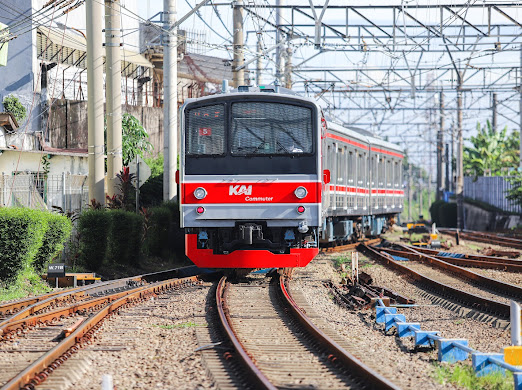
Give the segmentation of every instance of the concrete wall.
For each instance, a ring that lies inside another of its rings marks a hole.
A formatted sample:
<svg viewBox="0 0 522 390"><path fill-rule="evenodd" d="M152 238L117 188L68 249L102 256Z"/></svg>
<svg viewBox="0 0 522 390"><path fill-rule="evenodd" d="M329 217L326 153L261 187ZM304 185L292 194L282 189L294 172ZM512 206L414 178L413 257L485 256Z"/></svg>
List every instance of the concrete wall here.
<svg viewBox="0 0 522 390"><path fill-rule="evenodd" d="M510 229L522 224L522 217L519 215L510 215L497 212L487 211L471 204L465 203L465 228L470 230L485 231L493 231Z"/></svg>
<svg viewBox="0 0 522 390"><path fill-rule="evenodd" d="M42 172L43 170L41 163L42 156L48 153L42 152L11 150L2 150L0 157L0 174L10 175L14 172ZM60 155L51 155L49 175L60 175L65 172L66 173L85 175L88 173L88 169L87 154L78 156Z"/></svg>
<svg viewBox="0 0 522 390"><path fill-rule="evenodd" d="M53 105L47 134L48 136L47 140L50 146L56 148L87 148L87 101L58 100ZM124 105L122 108L123 113L128 113L136 117L142 124L149 135L149 141L154 147L153 156L157 156L163 149L163 109L159 107L146 107L140 106Z"/></svg>

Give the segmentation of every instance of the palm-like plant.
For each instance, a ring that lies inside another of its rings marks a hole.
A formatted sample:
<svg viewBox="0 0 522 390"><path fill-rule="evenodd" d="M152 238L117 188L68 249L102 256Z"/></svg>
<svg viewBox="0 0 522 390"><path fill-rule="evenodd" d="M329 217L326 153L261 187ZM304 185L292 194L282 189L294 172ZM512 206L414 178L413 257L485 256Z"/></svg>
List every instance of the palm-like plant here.
<svg viewBox="0 0 522 390"><path fill-rule="evenodd" d="M516 167L519 160L519 133L515 131L511 135L507 135L507 126L499 132L494 131L489 120L484 127L477 123L477 135L469 137L472 147L465 147L463 159L464 171L469 173L476 177L484 175L488 171L492 176L501 175L503 170Z"/></svg>

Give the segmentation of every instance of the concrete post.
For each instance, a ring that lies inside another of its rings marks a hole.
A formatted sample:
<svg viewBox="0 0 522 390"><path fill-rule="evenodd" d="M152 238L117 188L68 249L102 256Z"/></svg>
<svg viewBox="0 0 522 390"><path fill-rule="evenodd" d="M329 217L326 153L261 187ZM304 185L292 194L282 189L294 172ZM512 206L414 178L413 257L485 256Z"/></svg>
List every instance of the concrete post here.
<svg viewBox="0 0 522 390"><path fill-rule="evenodd" d="M118 192L118 180L116 176L122 169L123 165L122 158L122 129L121 96L121 69L120 46L121 25L120 24L120 0L105 0L105 27L106 69L106 82L107 148L107 173L108 195L111 197Z"/></svg>
<svg viewBox="0 0 522 390"><path fill-rule="evenodd" d="M261 32L257 32L257 49L256 70L256 83L258 86L262 84L262 74L261 76L262 70L262 36Z"/></svg>
<svg viewBox="0 0 522 390"><path fill-rule="evenodd" d="M87 71L88 81L88 151L89 173L88 177L89 199L105 205L105 196L104 179L105 175L104 156L104 110L103 87L103 58L101 17L103 12L103 3L95 0L86 0Z"/></svg>
<svg viewBox="0 0 522 390"><path fill-rule="evenodd" d="M235 88L244 84L244 69L236 70L240 67L244 65L244 52L243 47L244 43L243 32L243 0L235 0L233 3L233 45L234 49L233 58L233 79Z"/></svg>
<svg viewBox="0 0 522 390"><path fill-rule="evenodd" d="M177 196L177 187L175 181L175 174L177 167L177 62L177 29L173 29L176 19L176 0L164 0L164 29L171 32L164 35L163 82L164 86L164 184L163 189L165 201L175 200Z"/></svg>
<svg viewBox="0 0 522 390"><path fill-rule="evenodd" d="M459 84L457 88L457 165L457 181L456 186L457 208L457 229L464 229L464 216L463 193L464 180L463 163L463 136L462 121L463 117L462 108L462 90L461 77L459 77Z"/></svg>
<svg viewBox="0 0 522 390"><path fill-rule="evenodd" d="M497 130L497 93L492 93L492 128L495 133Z"/></svg>
<svg viewBox="0 0 522 390"><path fill-rule="evenodd" d="M443 162L444 140L444 95L442 91L439 96L439 109L440 115L439 128L437 134L437 183L436 200L441 200L444 187L444 179Z"/></svg>
<svg viewBox="0 0 522 390"><path fill-rule="evenodd" d="M293 53L292 48L290 44L290 40L288 37L287 42L285 64L285 74L284 72L285 78L285 88L290 89L292 88L292 55Z"/></svg>
<svg viewBox="0 0 522 390"><path fill-rule="evenodd" d="M283 82L283 78L284 70L282 50L285 48L280 46L276 48L276 57L275 61L276 71L275 78L279 81L280 86ZM280 43L283 38L280 29L279 30L282 20L283 12L284 12L282 8L275 8L276 16L275 14L276 24L276 43ZM276 6L278 7L284 5L284 0L276 0Z"/></svg>

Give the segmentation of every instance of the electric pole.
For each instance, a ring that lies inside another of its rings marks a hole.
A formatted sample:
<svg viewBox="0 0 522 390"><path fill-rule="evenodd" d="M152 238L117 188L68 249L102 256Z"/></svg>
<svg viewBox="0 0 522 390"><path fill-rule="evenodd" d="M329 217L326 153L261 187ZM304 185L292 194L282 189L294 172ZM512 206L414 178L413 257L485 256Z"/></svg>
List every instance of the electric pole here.
<svg viewBox="0 0 522 390"><path fill-rule="evenodd" d="M283 82L283 78L284 70L282 50L284 50L284 48L280 46L276 48L276 58L275 63L276 71L275 78L279 81L280 86ZM280 43L282 39L284 39L281 33L280 28L283 10L280 6L284 5L284 0L276 0L276 7L275 11L276 13L275 17L276 21L276 43Z"/></svg>
<svg viewBox="0 0 522 390"><path fill-rule="evenodd" d="M164 0L164 8L163 17L164 27L163 44L164 48L163 67L164 102L163 101L164 115L164 154L163 197L165 201L176 200L177 188L175 180L175 175L177 167L177 60L177 28L173 28L176 21L176 0Z"/></svg>
<svg viewBox="0 0 522 390"><path fill-rule="evenodd" d="M286 45L285 71L284 76L285 80L285 88L290 89L292 88L292 54L293 54L291 45L290 44L290 38L288 35Z"/></svg>
<svg viewBox="0 0 522 390"><path fill-rule="evenodd" d="M116 175L122 170L122 138L121 105L121 74L120 41L121 28L120 21L120 0L105 0L105 27L106 75L106 104L107 126L107 171L108 195L111 197L118 192Z"/></svg>
<svg viewBox="0 0 522 390"><path fill-rule="evenodd" d="M436 200L441 200L443 191L444 183L443 161L444 141L444 96L443 92L440 92L439 99L439 109L440 115L439 128L437 134L437 183Z"/></svg>
<svg viewBox="0 0 522 390"><path fill-rule="evenodd" d="M256 83L258 86L262 84L262 74L261 76L262 68L262 35L261 31L257 31L257 49L256 70Z"/></svg>
<svg viewBox="0 0 522 390"><path fill-rule="evenodd" d="M457 162L456 166L457 174L456 192L457 202L457 229L462 230L464 227L464 214L463 189L464 185L463 170L463 145L462 112L462 81L461 74L458 75L457 98Z"/></svg>
<svg viewBox="0 0 522 390"><path fill-rule="evenodd" d="M412 223L412 199L413 201L412 192L412 167L411 163L408 163L408 221Z"/></svg>
<svg viewBox="0 0 522 390"><path fill-rule="evenodd" d="M520 44L520 67L521 71L519 74L520 78L518 86L518 91L520 94L520 107L519 111L520 115L520 142L519 159L520 161L518 170L522 172L522 44Z"/></svg>
<svg viewBox="0 0 522 390"><path fill-rule="evenodd" d="M88 158L89 172L88 177L89 199L104 205L105 203L105 192L104 183L105 175L104 152L104 108L103 85L103 51L101 17L103 10L103 3L95 0L86 0L87 50L88 106Z"/></svg>
<svg viewBox="0 0 522 390"><path fill-rule="evenodd" d="M497 93L492 93L492 128L493 132L496 132L497 130Z"/></svg>
<svg viewBox="0 0 522 390"><path fill-rule="evenodd" d="M234 87L237 88L244 83L244 68L238 70L238 68L244 65L244 54L243 47L244 43L243 34L243 0L235 0L233 3L233 45L234 49L233 58L233 75Z"/></svg>

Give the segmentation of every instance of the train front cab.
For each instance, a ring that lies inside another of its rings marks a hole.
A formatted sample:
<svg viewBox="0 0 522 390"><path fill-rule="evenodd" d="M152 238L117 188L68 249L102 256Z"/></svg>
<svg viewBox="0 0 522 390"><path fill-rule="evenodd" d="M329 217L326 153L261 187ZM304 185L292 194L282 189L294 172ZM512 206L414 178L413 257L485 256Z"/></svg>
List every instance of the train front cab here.
<svg viewBox="0 0 522 390"><path fill-rule="evenodd" d="M182 226L186 232L186 255L199 267L214 268L304 267L318 254L318 230L321 212L321 195L318 123L318 107L307 99L277 94L253 93L233 93L187 101L181 111L180 205Z"/></svg>

